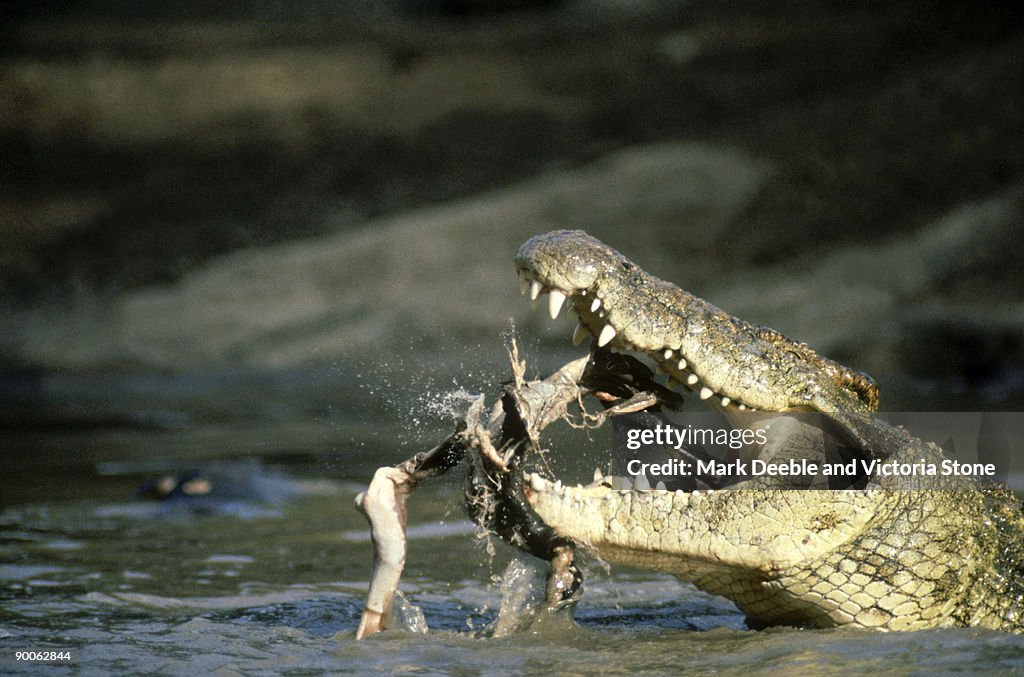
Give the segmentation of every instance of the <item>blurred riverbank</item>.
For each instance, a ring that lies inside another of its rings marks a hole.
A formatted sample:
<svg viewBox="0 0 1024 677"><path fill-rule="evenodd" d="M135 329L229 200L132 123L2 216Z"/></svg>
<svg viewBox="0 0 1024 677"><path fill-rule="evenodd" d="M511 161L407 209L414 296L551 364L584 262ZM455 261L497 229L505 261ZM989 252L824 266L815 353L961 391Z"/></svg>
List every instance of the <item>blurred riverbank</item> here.
<svg viewBox="0 0 1024 677"><path fill-rule="evenodd" d="M231 9L82 2L59 8L15 3L2 31L0 149L3 158L0 353L7 428L93 427L134 420L169 428L198 420L315 420L327 408L380 407L399 390L412 403L417 382L489 384L504 376L503 341L511 325L531 341L539 369L565 353L570 325L548 322L517 297L510 256L526 236L556 227L586 228L652 271L748 319L764 322L877 377L888 409L1014 409L1024 394L1024 283L1019 275L1022 201L1022 25L1008 4L890 3L852 8L842 3L523 3L515 8L489 3L243 3ZM372 381L402 384L380 396Z"/></svg>

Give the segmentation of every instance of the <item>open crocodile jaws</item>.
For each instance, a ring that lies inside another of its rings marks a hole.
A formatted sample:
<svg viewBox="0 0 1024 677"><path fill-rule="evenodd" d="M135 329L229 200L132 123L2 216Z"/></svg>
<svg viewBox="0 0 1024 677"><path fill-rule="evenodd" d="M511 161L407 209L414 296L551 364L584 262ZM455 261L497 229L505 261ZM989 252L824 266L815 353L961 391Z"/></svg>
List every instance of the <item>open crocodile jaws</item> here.
<svg viewBox="0 0 1024 677"><path fill-rule="evenodd" d="M527 241L516 254L516 267L533 299L547 290L551 317L556 317L567 298L572 302L581 322L573 341L579 343L589 330L600 347L609 344L645 353L677 382L699 393L704 400L713 398L719 406L780 411L796 408L808 408L828 413L840 408L867 413L877 408L878 390L870 377L816 354L808 345L790 340L774 330L743 321L663 280L646 273L620 253L582 231L561 230L537 236Z"/></svg>
<svg viewBox="0 0 1024 677"><path fill-rule="evenodd" d="M531 473L524 489L529 503L546 525L609 561L671 573L736 603L754 627L781 624L824 627L846 625L894 630L952 626L977 626L1016 631L1024 630L1024 519L1017 501L1007 489L979 490L972 480L905 482L905 478L873 477L862 490L799 490L760 484L715 491L639 490L620 490L598 473L590 486L573 488ZM869 431L877 452L901 463L941 459L941 450L873 417L878 391L868 376L846 368L769 329L749 324L643 271L619 253L581 231L557 231L529 239L516 254L516 267L534 298L547 290L552 318L570 298L582 325L575 338L591 333L599 347L610 345L644 352L675 380L697 392L728 415L740 408L779 411L815 409L843 426L850 420Z"/></svg>

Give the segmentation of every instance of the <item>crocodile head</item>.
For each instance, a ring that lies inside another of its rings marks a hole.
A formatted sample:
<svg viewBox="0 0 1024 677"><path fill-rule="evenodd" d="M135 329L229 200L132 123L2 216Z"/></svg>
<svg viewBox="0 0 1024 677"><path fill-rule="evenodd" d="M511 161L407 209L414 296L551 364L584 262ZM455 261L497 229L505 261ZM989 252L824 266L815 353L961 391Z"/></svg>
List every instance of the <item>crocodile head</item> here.
<svg viewBox="0 0 1024 677"><path fill-rule="evenodd" d="M676 574L705 590L731 599L746 613L752 626L791 624L811 626L853 625L897 630L963 624L1020 630L1024 587L1020 575L1006 576L1007 569L1021 570L1021 545L1007 545L1024 534L1020 513L1011 500L980 492L970 483L947 483L926 489L894 487L885 477L868 477L867 489L797 491L766 483L719 491L625 488L597 475L592 485L571 487L533 472L525 484L526 499L542 520L559 534L593 550L606 560ZM548 310L554 319L568 301L580 320L573 339L644 354L675 381L733 420L772 412L815 411L842 427L854 421L893 462L938 461L942 451L874 418L878 390L868 376L838 364L772 330L740 320L669 283L648 274L618 252L581 231L557 231L532 238L519 249L515 265L532 299L548 292ZM807 446L805 430L797 423L781 427L773 442L784 447Z"/></svg>
<svg viewBox="0 0 1024 677"><path fill-rule="evenodd" d="M776 411L811 408L825 413L843 410L867 413L877 408L879 391L869 376L818 355L808 345L791 340L776 331L741 320L663 280L649 274L615 250L582 231L559 230L534 237L521 246L515 258L516 268L533 300L547 291L549 312L554 319L568 299L581 320L573 338L577 345L591 333L599 346L609 345L646 354L674 381L698 393L700 398L741 411L749 408Z"/></svg>

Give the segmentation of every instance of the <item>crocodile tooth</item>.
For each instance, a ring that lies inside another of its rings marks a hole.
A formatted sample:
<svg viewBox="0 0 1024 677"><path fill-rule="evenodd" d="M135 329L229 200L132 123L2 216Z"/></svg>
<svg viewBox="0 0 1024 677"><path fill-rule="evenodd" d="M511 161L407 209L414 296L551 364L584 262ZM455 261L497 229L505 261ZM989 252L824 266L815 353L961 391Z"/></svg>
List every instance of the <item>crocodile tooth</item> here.
<svg viewBox="0 0 1024 677"><path fill-rule="evenodd" d="M595 297L590 306L590 312L596 312L600 308L601 304L601 300Z"/></svg>
<svg viewBox="0 0 1024 677"><path fill-rule="evenodd" d="M563 488L561 480L560 479L555 481L554 486L554 491L560 493L562 492Z"/></svg>
<svg viewBox="0 0 1024 677"><path fill-rule="evenodd" d="M588 335L589 337L589 331L581 324L577 324L572 336L572 341L573 345L577 346L582 344Z"/></svg>
<svg viewBox="0 0 1024 677"><path fill-rule="evenodd" d="M533 280L530 287L530 300L536 300L540 294L542 290L543 286L541 282L537 280Z"/></svg>
<svg viewBox="0 0 1024 677"><path fill-rule="evenodd" d="M530 476L530 486L532 490L539 492L544 490L544 486L545 482L537 473L532 473Z"/></svg>
<svg viewBox="0 0 1024 677"><path fill-rule="evenodd" d="M557 319L567 295L558 289L552 289L549 296L548 310L551 319Z"/></svg>
<svg viewBox="0 0 1024 677"><path fill-rule="evenodd" d="M670 349L665 349L663 355L666 360L670 359L672 355L672 350Z"/></svg>
<svg viewBox="0 0 1024 677"><path fill-rule="evenodd" d="M727 406L729 405L731 401L729 397L724 396L721 398L721 402L722 406Z"/></svg>
<svg viewBox="0 0 1024 677"><path fill-rule="evenodd" d="M696 374L691 374L687 376L686 383L691 386L697 384L699 380Z"/></svg>
<svg viewBox="0 0 1024 677"><path fill-rule="evenodd" d="M616 329L611 325L609 324L604 326L599 336L597 344L599 348L609 344L616 334Z"/></svg>
<svg viewBox="0 0 1024 677"><path fill-rule="evenodd" d="M678 370L682 370L686 369L687 365L687 361L684 359L680 359L677 365Z"/></svg>
<svg viewBox="0 0 1024 677"><path fill-rule="evenodd" d="M741 403L737 405L738 410L743 411L744 411L746 410L746 406L743 404Z"/></svg>
<svg viewBox="0 0 1024 677"><path fill-rule="evenodd" d="M655 489L661 491L666 491L667 489L666 485L664 481L659 481L656 485Z"/></svg>
<svg viewBox="0 0 1024 677"><path fill-rule="evenodd" d="M707 400L713 395L713 391L709 388L705 386L706 387L702 387L699 396L701 400Z"/></svg>
<svg viewBox="0 0 1024 677"><path fill-rule="evenodd" d="M595 467L594 471L593 480L596 483L600 482L605 478L602 472L599 467Z"/></svg>
<svg viewBox="0 0 1024 677"><path fill-rule="evenodd" d="M643 491L650 490L650 485L646 475L638 475L634 482L634 489L639 491Z"/></svg>

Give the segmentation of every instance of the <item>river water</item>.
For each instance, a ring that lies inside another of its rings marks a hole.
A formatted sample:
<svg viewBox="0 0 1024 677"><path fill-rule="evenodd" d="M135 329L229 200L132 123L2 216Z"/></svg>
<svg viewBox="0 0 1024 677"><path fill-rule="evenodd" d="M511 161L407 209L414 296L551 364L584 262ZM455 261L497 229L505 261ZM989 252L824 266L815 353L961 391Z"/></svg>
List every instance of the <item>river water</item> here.
<svg viewBox="0 0 1024 677"><path fill-rule="evenodd" d="M435 421L411 436L376 410L360 416L334 414L300 424L287 415L256 425L163 417L160 426L121 425L116 417L104 425L14 429L3 433L0 527L0 674L260 674L568 675L757 674L885 675L1024 672L1024 637L982 630L948 630L895 634L848 630L748 630L736 607L665 575L588 563L584 595L573 619L533 613L543 570L499 541L478 535L462 514L460 472L423 487L410 499L408 564L402 582L402 627L358 643L354 638L372 565L367 523L351 506L378 465L397 462L444 436L445 422ZM177 477L179 498L143 501L139 491L166 476ZM45 662L17 660L17 652L57 652L68 657ZM502 627L520 626L514 632L494 634L500 617Z"/></svg>

